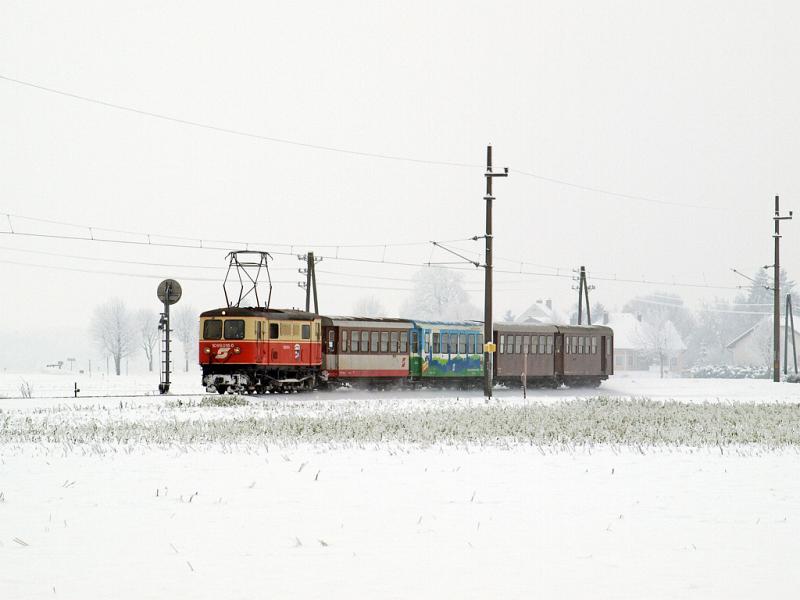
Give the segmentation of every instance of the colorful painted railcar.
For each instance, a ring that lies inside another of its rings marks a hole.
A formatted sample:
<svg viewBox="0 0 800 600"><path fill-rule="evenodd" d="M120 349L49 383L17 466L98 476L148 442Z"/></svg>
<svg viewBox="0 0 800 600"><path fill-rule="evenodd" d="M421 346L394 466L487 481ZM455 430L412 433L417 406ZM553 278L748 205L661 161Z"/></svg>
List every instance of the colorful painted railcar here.
<svg viewBox="0 0 800 600"><path fill-rule="evenodd" d="M415 380L431 382L437 380L442 380L454 383L466 383L479 380L483 372L483 340L482 325L477 322L432 322L413 321L412 326L411 363L410 376Z"/></svg>
<svg viewBox="0 0 800 600"><path fill-rule="evenodd" d="M199 360L203 370L203 383L208 391L263 393L269 391L282 391L316 388L322 363L321 322L319 315L302 311L256 308L244 308L228 307L203 312L200 316Z"/></svg>

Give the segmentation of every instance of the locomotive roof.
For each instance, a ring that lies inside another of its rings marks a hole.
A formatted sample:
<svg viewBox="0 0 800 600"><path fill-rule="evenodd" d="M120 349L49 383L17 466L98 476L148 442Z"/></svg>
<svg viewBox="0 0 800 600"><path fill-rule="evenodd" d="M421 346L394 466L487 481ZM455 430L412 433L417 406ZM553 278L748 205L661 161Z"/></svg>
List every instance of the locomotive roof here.
<svg viewBox="0 0 800 600"><path fill-rule="evenodd" d="M315 313L291 309L281 309L258 307L226 307L214 309L201 313L200 317L258 317L258 316L272 320L312 320L320 317Z"/></svg>

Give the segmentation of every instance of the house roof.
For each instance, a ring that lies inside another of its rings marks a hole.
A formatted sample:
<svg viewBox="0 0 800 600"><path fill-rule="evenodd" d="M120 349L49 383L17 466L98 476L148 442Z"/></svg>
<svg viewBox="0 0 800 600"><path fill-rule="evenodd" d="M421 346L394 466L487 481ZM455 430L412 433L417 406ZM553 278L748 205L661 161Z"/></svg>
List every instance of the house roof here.
<svg viewBox="0 0 800 600"><path fill-rule="evenodd" d="M547 306L545 300L539 299L514 320L517 323L539 323L544 324L565 323L570 320L557 310Z"/></svg>
<svg viewBox="0 0 800 600"><path fill-rule="evenodd" d="M751 334L757 329L766 325L772 328L772 316L765 316L754 325L739 335L726 345L726 349L732 349L743 340ZM782 333L785 328L784 322L781 322L780 326Z"/></svg>

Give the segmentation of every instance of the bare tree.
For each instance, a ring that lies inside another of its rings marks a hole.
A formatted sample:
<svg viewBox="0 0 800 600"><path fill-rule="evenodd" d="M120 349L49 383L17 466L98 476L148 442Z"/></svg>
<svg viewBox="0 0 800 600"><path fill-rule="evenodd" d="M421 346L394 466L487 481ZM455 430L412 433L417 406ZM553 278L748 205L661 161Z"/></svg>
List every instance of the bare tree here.
<svg viewBox="0 0 800 600"><path fill-rule="evenodd" d="M374 295L362 296L356 303L354 307L354 315L359 316L386 317L386 311L381 301Z"/></svg>
<svg viewBox="0 0 800 600"><path fill-rule="evenodd" d="M643 351L651 357L658 360L660 371L660 377L663 378L665 363L669 365L670 360L678 355L685 347L673 323L662 316L661 318L655 318L650 322L642 322L637 330L638 341Z"/></svg>
<svg viewBox="0 0 800 600"><path fill-rule="evenodd" d="M189 371L189 355L198 347L199 323L198 314L195 308L190 305L181 305L173 311L171 317L171 328L174 332L175 336L182 345L184 351L185 365L185 372Z"/></svg>
<svg viewBox="0 0 800 600"><path fill-rule="evenodd" d="M135 347L136 332L132 317L122 300L118 298L114 298L99 306L95 309L90 326L91 336L103 351L114 359L115 371L118 376L121 372L121 360L130 355Z"/></svg>
<svg viewBox="0 0 800 600"><path fill-rule="evenodd" d="M139 345L144 352L148 363L148 371L153 372L153 364L154 352L159 339L159 332L158 328L159 322L159 315L155 310L147 309L139 309L135 316L135 324L137 331Z"/></svg>
<svg viewBox="0 0 800 600"><path fill-rule="evenodd" d="M479 319L482 311L469 302L468 294L463 287L463 276L460 272L439 268L427 268L416 273L414 288L410 296L403 305L402 310L403 315L422 319L451 320Z"/></svg>

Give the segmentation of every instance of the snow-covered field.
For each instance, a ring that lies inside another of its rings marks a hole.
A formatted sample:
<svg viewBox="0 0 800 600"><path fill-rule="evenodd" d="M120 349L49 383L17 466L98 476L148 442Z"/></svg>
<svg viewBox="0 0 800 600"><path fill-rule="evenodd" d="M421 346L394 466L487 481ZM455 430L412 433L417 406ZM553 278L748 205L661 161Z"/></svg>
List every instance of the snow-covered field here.
<svg viewBox="0 0 800 600"><path fill-rule="evenodd" d="M800 386L763 381L661 380L647 377L615 378L596 390L536 390L523 399L520 390L500 390L489 404L476 391L340 392L260 398L215 407L221 398L203 395L196 376L178 376L170 398L151 394L158 382L146 377L78 379L82 397L73 399L70 374L0 374L0 598L489 598L571 597L612 598L711 598L795 597L800 580L795 567L800 527ZM34 398L18 398L22 381L30 383Z"/></svg>

